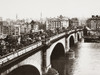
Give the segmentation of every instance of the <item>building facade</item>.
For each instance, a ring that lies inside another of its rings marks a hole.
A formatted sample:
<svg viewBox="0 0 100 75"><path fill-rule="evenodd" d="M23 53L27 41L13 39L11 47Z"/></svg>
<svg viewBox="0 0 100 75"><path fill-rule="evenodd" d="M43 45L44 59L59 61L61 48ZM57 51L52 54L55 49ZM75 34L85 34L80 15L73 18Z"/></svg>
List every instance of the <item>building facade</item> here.
<svg viewBox="0 0 100 75"><path fill-rule="evenodd" d="M54 30L58 28L64 28L62 27L67 28L69 25L69 19L65 17L64 18L61 14L59 17L55 18L47 18L46 23L46 30Z"/></svg>
<svg viewBox="0 0 100 75"><path fill-rule="evenodd" d="M100 30L100 16L96 15L97 16L92 15L92 17L88 19L87 20L86 22L88 27L92 30Z"/></svg>
<svg viewBox="0 0 100 75"><path fill-rule="evenodd" d="M39 30L39 25L37 21L33 21L33 20L29 23L31 24L31 28L32 32L38 32Z"/></svg>
<svg viewBox="0 0 100 75"><path fill-rule="evenodd" d="M18 35L30 33L31 28L32 30L30 23L28 23L22 20L15 20L17 21L11 20L10 19L8 20L0 21L0 37L3 37L3 35Z"/></svg>
<svg viewBox="0 0 100 75"><path fill-rule="evenodd" d="M78 27L79 26L79 22L78 18L74 18L70 19L70 26L73 27Z"/></svg>

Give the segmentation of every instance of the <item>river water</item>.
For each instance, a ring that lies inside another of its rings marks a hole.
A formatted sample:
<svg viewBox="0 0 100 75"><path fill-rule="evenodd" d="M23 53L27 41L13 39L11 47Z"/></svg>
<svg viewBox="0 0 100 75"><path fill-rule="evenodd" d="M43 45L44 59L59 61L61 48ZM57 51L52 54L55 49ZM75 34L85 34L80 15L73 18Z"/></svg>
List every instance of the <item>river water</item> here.
<svg viewBox="0 0 100 75"><path fill-rule="evenodd" d="M100 75L100 43L88 43L80 42L72 48L74 50L75 54L75 58L73 59L68 59L70 60L60 58L60 59L52 61L56 64L55 65L54 67L57 71L58 69L59 75Z"/></svg>

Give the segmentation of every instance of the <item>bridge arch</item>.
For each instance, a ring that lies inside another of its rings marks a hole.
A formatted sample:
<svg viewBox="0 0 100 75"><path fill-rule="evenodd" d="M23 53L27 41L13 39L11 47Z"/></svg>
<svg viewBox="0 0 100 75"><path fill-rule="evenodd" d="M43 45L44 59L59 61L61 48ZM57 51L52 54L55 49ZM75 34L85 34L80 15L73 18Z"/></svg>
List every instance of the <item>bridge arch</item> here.
<svg viewBox="0 0 100 75"><path fill-rule="evenodd" d="M46 57L47 63L46 61L47 71L51 66L52 68L52 63L54 59L56 60L57 58L57 60L62 57L65 56L66 50L66 43L65 45L66 41L65 42L66 38L63 38L61 39L56 42L55 42L47 49L46 53Z"/></svg>
<svg viewBox="0 0 100 75"><path fill-rule="evenodd" d="M82 30L81 32L77 32L77 41L80 41L82 38L83 34Z"/></svg>
<svg viewBox="0 0 100 75"><path fill-rule="evenodd" d="M61 43L57 43L57 44L54 48L51 54L51 58L49 59L53 60L51 59L56 59L60 57L65 55L64 47Z"/></svg>
<svg viewBox="0 0 100 75"><path fill-rule="evenodd" d="M8 74L6 75L40 75L40 73L38 69L34 66L30 65L25 65L21 66L13 70Z"/></svg>
<svg viewBox="0 0 100 75"><path fill-rule="evenodd" d="M77 41L81 40L80 39L79 33L77 33Z"/></svg>
<svg viewBox="0 0 100 75"><path fill-rule="evenodd" d="M69 46L70 48L74 46L75 42L74 41L74 37L72 36L70 36L69 41Z"/></svg>
<svg viewBox="0 0 100 75"><path fill-rule="evenodd" d="M54 48L51 54L50 59L51 65L53 68L53 60L59 59L60 57L64 57L65 56L65 52L63 44L59 43L57 43Z"/></svg>

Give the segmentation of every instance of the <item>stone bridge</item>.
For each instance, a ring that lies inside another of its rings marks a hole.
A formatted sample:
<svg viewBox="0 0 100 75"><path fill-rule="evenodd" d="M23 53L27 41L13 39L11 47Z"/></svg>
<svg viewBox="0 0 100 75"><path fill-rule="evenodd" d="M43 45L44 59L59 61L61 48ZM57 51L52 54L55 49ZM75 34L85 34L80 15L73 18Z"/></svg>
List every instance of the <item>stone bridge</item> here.
<svg viewBox="0 0 100 75"><path fill-rule="evenodd" d="M82 37L83 35L83 31L80 29L76 29L78 30L69 30L71 31L61 33L51 37L42 41L40 41L36 43L21 49L15 52L13 52L1 58L0 59L0 74L3 75L24 75L22 74L27 75L41 75L45 74L48 70L49 68L53 67L52 62L52 60L59 58L63 56L66 56L66 54L74 44L78 42Z"/></svg>

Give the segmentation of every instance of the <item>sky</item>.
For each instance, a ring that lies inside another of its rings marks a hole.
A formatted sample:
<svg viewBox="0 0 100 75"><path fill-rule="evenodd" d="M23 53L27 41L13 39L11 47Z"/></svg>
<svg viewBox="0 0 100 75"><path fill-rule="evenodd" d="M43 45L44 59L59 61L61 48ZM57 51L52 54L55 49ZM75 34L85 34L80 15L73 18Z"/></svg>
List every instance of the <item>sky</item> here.
<svg viewBox="0 0 100 75"><path fill-rule="evenodd" d="M98 0L0 0L0 17L5 18L9 18L14 19L16 18L16 14L19 19L27 18L36 19L40 19L40 17L44 18L49 17L56 17L60 15L62 15L70 18L74 17L83 18L91 17L91 15L100 15L100 1Z"/></svg>

